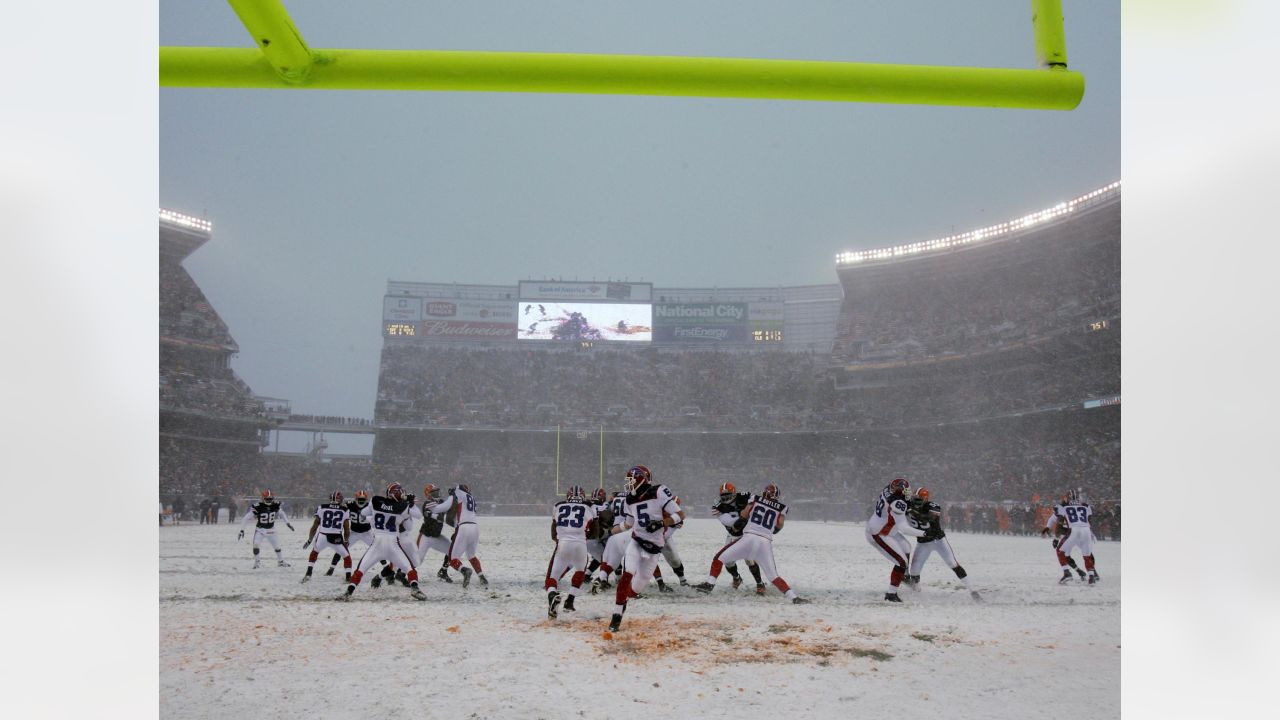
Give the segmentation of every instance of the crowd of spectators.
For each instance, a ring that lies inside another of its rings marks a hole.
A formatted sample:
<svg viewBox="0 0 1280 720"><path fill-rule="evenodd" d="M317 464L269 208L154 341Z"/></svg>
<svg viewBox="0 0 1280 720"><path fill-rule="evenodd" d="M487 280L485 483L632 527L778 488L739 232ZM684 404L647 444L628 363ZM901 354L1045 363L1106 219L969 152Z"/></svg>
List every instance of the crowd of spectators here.
<svg viewBox="0 0 1280 720"><path fill-rule="evenodd" d="M312 424L352 426L371 426L373 422L368 419L356 417L320 415L296 414L291 414L287 417L289 422Z"/></svg>
<svg viewBox="0 0 1280 720"><path fill-rule="evenodd" d="M1089 398L1119 394L1119 329L1114 327L1101 334L1081 329L979 358L963 358L885 368L849 368L832 364L829 357L810 353L698 351L687 352L653 349L530 350L389 344L384 348L375 413L379 422L396 426L525 428L561 425L602 426L611 429L774 431L826 430L861 427L899 427L968 420L1077 404Z"/></svg>
<svg viewBox="0 0 1280 720"><path fill-rule="evenodd" d="M846 360L879 362L986 352L1120 314L1120 205L1116 203L1065 226L1049 227L1022 241L881 265L855 266L841 272L845 293L835 353Z"/></svg>
<svg viewBox="0 0 1280 720"><path fill-rule="evenodd" d="M234 348L236 344L225 323L212 307L203 293L181 264L162 259L160 263L159 286L159 317L161 337L199 342Z"/></svg>

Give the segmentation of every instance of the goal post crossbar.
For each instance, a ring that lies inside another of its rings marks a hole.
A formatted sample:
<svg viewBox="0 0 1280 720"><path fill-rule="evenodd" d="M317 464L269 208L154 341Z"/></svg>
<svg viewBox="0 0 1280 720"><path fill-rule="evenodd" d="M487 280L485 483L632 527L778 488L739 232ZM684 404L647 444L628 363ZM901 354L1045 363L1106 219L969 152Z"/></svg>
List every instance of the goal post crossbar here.
<svg viewBox="0 0 1280 720"><path fill-rule="evenodd" d="M258 47L160 47L160 86L171 87L563 93L737 98L1071 110L1084 96L1084 76L1067 69L1061 0L1031 0L1034 44L1040 69L991 68L743 58L421 50L309 49L279 0L229 0Z"/></svg>

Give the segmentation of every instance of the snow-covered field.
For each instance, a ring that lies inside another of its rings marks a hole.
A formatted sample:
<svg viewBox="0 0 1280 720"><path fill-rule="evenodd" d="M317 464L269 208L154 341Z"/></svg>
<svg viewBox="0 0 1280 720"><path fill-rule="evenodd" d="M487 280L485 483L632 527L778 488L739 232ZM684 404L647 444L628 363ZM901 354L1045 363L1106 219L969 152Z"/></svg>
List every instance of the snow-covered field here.
<svg viewBox="0 0 1280 720"><path fill-rule="evenodd" d="M552 548L546 518L482 518L479 552L491 586L445 584L433 577L441 555L427 556L426 602L413 601L403 587L360 588L350 604L331 601L345 587L340 577L323 577L324 557L312 582L299 585L307 553L301 548L308 520L279 531L290 568L278 568L268 546L261 569L253 570L248 540L236 542L236 525L164 527L160 533L160 708L162 717L314 717L435 718L690 717L865 717L868 713L951 718L1035 717L1068 703L1094 719L1120 716L1120 545L1096 543L1100 586L1057 585L1058 571L1048 539L951 534L948 538L986 603L974 603L935 556L925 568L922 592L903 591L903 605L882 602L890 565L864 541L861 524L791 522L774 540L779 572L811 605L791 606L772 587L766 597L730 588L727 572L709 597L684 588L631 601L621 632L604 640L613 595L581 596L578 611L548 620L542 583ZM715 520L690 520L676 538L691 583L703 578L724 534Z"/></svg>

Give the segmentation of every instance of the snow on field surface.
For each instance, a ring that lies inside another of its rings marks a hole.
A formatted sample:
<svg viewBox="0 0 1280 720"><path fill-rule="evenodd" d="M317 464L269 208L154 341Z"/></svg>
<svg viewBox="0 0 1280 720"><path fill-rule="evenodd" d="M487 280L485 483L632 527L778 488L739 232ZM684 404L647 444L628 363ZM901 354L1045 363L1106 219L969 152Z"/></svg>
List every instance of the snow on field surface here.
<svg viewBox="0 0 1280 720"><path fill-rule="evenodd" d="M771 586L766 597L755 596L750 581L734 592L726 572L710 597L684 587L660 596L653 585L629 605L621 632L604 640L613 594L579 597L579 611L548 620L542 582L552 549L546 518L482 518L479 550L490 587L447 585L433 577L442 556L428 555L422 585L428 601L413 601L404 587L359 588L350 604L332 601L345 587L340 577L323 577L328 558L317 563L317 578L303 586L305 522L278 531L291 568L278 568L267 545L262 569L253 570L249 540L235 542L237 525L164 527L160 534L160 712L166 718L372 717L384 719L636 717L852 717L906 711L908 717L1023 718L1041 715L1070 697L1096 719L1120 716L1120 545L1096 543L1100 586L1060 586L1052 548L1044 539L957 534L947 536L986 602L975 604L936 555L926 566L920 593L904 589L901 606L881 601L891 566L865 542L860 523L790 522L774 542L781 575L812 605L792 606ZM702 580L725 534L715 520L692 520L675 536L691 583ZM663 576L675 580L664 560Z"/></svg>

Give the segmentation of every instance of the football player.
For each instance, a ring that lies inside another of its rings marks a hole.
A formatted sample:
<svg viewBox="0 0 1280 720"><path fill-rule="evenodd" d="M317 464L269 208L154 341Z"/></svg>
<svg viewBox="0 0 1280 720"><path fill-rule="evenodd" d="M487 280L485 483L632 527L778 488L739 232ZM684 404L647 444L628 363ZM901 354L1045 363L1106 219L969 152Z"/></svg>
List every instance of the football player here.
<svg viewBox="0 0 1280 720"><path fill-rule="evenodd" d="M362 514L371 521L375 539L373 545L363 554L350 580L345 593L336 599L349 600L366 572L384 558L399 567L408 568L407 578L410 582L411 596L417 600L426 600L425 596L418 587L416 567L399 538L399 525L414 517L421 518L421 512L416 506L412 495L405 497L401 483L393 482L387 487L385 496L374 496Z"/></svg>
<svg viewBox="0 0 1280 720"><path fill-rule="evenodd" d="M674 499L675 506L678 510L679 522L666 528L662 554L676 575L680 585L685 586L689 585L684 574L684 567L679 554L674 544L674 534L683 527L683 522L686 517L686 513L681 506L679 496ZM666 586L660 576L660 571L655 565L656 581L660 590L666 592L671 591Z"/></svg>
<svg viewBox="0 0 1280 720"><path fill-rule="evenodd" d="M981 598L978 592L973 590L964 568L960 566L942 528L940 506L931 500L931 492L924 487L917 489L908 503L908 518L912 526L924 531L924 535L916 538L917 546L911 559L909 572L905 579L908 586L914 590L919 590L920 573L929 556L936 552L960 580L973 599L980 602Z"/></svg>
<svg viewBox="0 0 1280 720"><path fill-rule="evenodd" d="M591 502L598 520L592 524L588 533L587 548L590 559L587 571L587 576L594 576L602 561L612 525L612 519L610 515L607 519L603 513L609 509L608 493L602 487L596 489L592 495Z"/></svg>
<svg viewBox="0 0 1280 720"><path fill-rule="evenodd" d="M368 503L369 493L365 490L356 490L354 499L344 504L347 510L350 529L347 541L347 548L349 552L354 548L357 542L363 543L367 548L373 545L373 537L371 531L371 526L361 514ZM332 558L330 568L326 571L325 576L331 576L341 556L335 553Z"/></svg>
<svg viewBox="0 0 1280 720"><path fill-rule="evenodd" d="M771 483L740 512L734 527L741 532L740 536L722 548L714 557L707 580L694 587L705 594L711 592L725 563L748 558L754 560L762 573L776 588L795 604L802 604L810 601L801 597L778 575L772 547L772 537L783 529L787 508L780 500L780 493L777 485Z"/></svg>
<svg viewBox="0 0 1280 720"><path fill-rule="evenodd" d="M609 628L610 632L619 630L628 599L639 593L648 582L655 568L665 540L665 529L682 521L673 494L665 485L653 483L651 471L642 464L629 469L626 475L627 496L625 500L625 520L622 528L630 534L631 542L626 547L623 563L623 573L615 591L615 605Z"/></svg>
<svg viewBox="0 0 1280 720"><path fill-rule="evenodd" d="M623 530L626 519L626 505L627 491L615 493L610 500L608 509L599 514L607 530L607 539L603 556L596 577L592 582L591 593L595 594L601 589L611 588L609 578L616 570L620 571L623 557L631 537Z"/></svg>
<svg viewBox="0 0 1280 720"><path fill-rule="evenodd" d="M443 538L442 534L445 523L443 517L444 513L431 510L432 505L439 502L439 489L432 484L427 484L424 489L424 517L416 541L417 554L415 559L419 565L423 563L430 550L435 550L443 554L447 562L450 543L448 539ZM443 566L437 575L443 582L452 583L447 571Z"/></svg>
<svg viewBox="0 0 1280 720"><path fill-rule="evenodd" d="M283 558L274 527L277 520L286 524L290 531L295 531L280 503L274 497L270 489L261 491L261 500L250 507L242 519L242 524L237 540L244 539L244 529L250 521L256 519L256 526L252 541L255 570L260 567L260 543L264 539L272 545L277 557L279 567L287 567L291 566Z"/></svg>
<svg viewBox="0 0 1280 720"><path fill-rule="evenodd" d="M890 577L890 582L884 597L887 602L902 602L897 592L909 568L910 545L905 536L922 537L924 532L911 526L906 516L907 505L906 496L911 484L904 478L896 478L882 490L875 505L874 512L866 524L864 532L867 541L894 564Z"/></svg>
<svg viewBox="0 0 1280 720"><path fill-rule="evenodd" d="M333 547L337 554L343 557L346 580L350 580L351 569L352 565L347 540L350 530L348 511L343 502L343 495L339 490L330 494L330 501L318 506L307 539L302 546L306 550L315 539L315 546L310 553L305 574L300 582L305 583L311 579L315 563L321 551Z"/></svg>
<svg viewBox="0 0 1280 720"><path fill-rule="evenodd" d="M1093 539L1090 523L1092 511L1080 490L1072 490L1067 493L1066 501L1056 506L1046 526L1041 532L1042 537L1054 531L1063 522L1069 527L1066 536L1057 542L1056 551L1063 574L1058 584L1065 584L1072 581L1071 572L1068 566L1072 550L1080 548L1088 575L1088 585L1096 584L1100 579L1097 573L1093 553Z"/></svg>
<svg viewBox="0 0 1280 720"><path fill-rule="evenodd" d="M468 588L473 570L481 585L489 585L488 581L483 572L480 560L476 554L478 541L477 506L475 499L466 484L460 484L450 490L447 498L428 507L430 514L442 514L456 507L456 523L448 551L449 565L463 574L463 588ZM469 560L470 568L462 567L462 561L465 557Z"/></svg>
<svg viewBox="0 0 1280 720"><path fill-rule="evenodd" d="M543 586L547 593L548 617L556 619L563 598L563 610L575 611L574 600L581 588L588 560L586 533L588 528L597 517L592 503L588 501L582 487L574 485L566 492L566 499L553 505L551 521L551 538L556 543ZM570 589L565 599L559 591L559 579L568 572L572 572Z"/></svg>
<svg viewBox="0 0 1280 720"><path fill-rule="evenodd" d="M733 542L742 535L742 529L736 525L741 513L750 503L752 494L748 492L739 493L732 482L724 482L719 489L719 503L711 509L718 519L725 527L727 534L725 541L725 546ZM747 559L746 563L755 581L757 594L764 595L766 591L759 569L754 560ZM737 589L742 583L736 561L724 564L732 578L732 588Z"/></svg>

